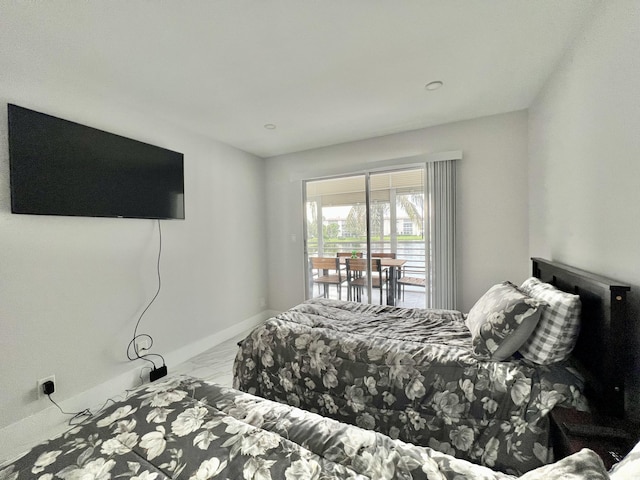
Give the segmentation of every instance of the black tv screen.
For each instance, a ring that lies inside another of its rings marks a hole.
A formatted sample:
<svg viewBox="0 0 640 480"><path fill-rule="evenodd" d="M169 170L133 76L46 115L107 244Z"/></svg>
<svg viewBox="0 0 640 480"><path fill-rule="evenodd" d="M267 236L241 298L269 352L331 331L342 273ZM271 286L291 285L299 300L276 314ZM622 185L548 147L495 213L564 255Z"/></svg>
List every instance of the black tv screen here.
<svg viewBox="0 0 640 480"><path fill-rule="evenodd" d="M113 134L18 106L9 103L8 111L11 200L12 212L22 214L169 219L184 219L184 187L183 154Z"/></svg>

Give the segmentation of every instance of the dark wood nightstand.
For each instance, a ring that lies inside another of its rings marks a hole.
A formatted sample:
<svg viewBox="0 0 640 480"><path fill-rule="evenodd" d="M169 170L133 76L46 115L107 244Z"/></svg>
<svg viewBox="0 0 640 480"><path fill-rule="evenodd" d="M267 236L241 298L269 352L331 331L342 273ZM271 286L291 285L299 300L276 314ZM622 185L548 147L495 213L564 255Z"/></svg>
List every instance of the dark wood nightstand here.
<svg viewBox="0 0 640 480"><path fill-rule="evenodd" d="M577 452L583 448L588 448L596 452L602 459L607 469L617 462L631 450L640 436L638 426L616 418L605 418L589 413L565 408L557 407L550 412L551 425L551 433L556 461ZM586 432L578 431L582 427Z"/></svg>

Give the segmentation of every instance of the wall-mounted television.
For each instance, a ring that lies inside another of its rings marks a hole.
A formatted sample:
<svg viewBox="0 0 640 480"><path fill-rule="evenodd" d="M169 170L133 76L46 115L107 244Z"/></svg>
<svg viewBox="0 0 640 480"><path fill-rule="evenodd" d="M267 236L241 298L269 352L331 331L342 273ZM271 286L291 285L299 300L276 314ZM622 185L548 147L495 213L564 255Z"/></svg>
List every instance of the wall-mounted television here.
<svg viewBox="0 0 640 480"><path fill-rule="evenodd" d="M184 219L184 183L183 154L11 104L8 104L8 116L11 204L12 212L20 214L167 219Z"/></svg>

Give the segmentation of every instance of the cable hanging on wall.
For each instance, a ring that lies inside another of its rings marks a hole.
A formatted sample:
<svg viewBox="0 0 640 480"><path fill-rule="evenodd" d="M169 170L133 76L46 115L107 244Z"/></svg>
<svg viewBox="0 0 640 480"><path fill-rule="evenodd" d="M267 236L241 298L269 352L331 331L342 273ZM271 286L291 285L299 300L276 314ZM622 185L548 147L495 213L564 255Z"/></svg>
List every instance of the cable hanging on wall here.
<svg viewBox="0 0 640 480"><path fill-rule="evenodd" d="M158 370L156 363L150 357L159 357L162 361L162 368L166 370L165 360L162 355L148 352L152 347L154 342L151 335L144 333L137 333L142 319L147 311L151 306L159 295L162 285L161 278L160 265L162 249L162 234L160 221L158 218L159 245L156 265L157 281L157 289L150 301L140 315L136 323L132 339L127 346L127 356L130 361L139 360L147 361L153 365L153 369L151 375ZM143 349L139 349L138 341L143 338L147 338L149 342L149 346ZM164 375L158 375L157 378Z"/></svg>

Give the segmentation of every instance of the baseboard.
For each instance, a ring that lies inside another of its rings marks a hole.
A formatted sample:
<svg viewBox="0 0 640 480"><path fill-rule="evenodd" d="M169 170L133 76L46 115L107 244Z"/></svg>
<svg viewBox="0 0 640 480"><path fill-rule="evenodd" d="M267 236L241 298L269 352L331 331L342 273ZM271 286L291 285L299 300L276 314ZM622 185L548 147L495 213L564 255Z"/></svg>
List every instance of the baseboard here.
<svg viewBox="0 0 640 480"><path fill-rule="evenodd" d="M245 320L222 331L192 343L168 354L164 355L167 365L177 365L191 358L196 355L205 351L212 347L237 336L252 329L269 318L279 313L268 309L255 316Z"/></svg>
<svg viewBox="0 0 640 480"><path fill-rule="evenodd" d="M52 405L37 413L0 429L0 466L10 462L18 457L38 443L61 434L69 428L67 424L68 418L62 415L56 407ZM81 411L88 406L94 411L102 406L107 399L111 398L116 400L124 398L123 392L140 384L141 365L133 369L59 403L64 411ZM267 310L214 334L173 351L163 354L171 375L171 368L217 345L249 331L278 312Z"/></svg>

